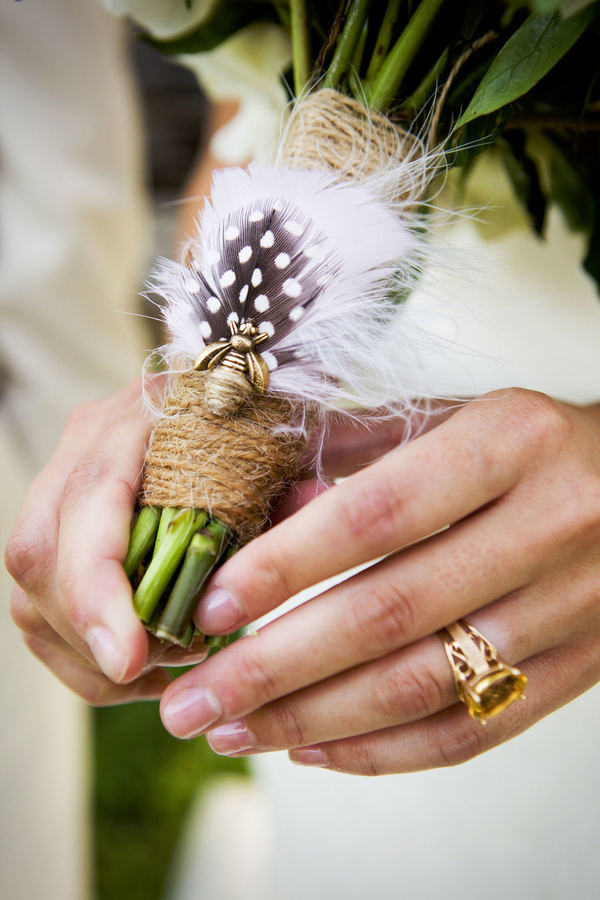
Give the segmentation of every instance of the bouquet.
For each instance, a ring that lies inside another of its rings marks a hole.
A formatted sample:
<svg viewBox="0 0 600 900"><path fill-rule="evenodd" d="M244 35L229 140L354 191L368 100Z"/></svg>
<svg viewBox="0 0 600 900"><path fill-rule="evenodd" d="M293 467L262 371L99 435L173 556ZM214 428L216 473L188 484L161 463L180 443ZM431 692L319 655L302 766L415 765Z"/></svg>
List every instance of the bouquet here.
<svg viewBox="0 0 600 900"><path fill-rule="evenodd" d="M149 285L161 297L170 340L162 350L170 375L168 394L152 434L125 569L133 584L135 610L148 629L162 639L189 647L197 634L191 618L211 571L267 526L272 507L297 476L310 435L318 448L331 416L411 415L410 373L414 353L409 330L401 340L395 323L427 257L431 202L437 176L456 166L464 181L477 154L494 145L534 228L542 234L547 203L559 203L570 225L588 234L587 270L596 278L600 275L595 197L598 120L597 4L546 2L542 13L524 3L445 3L441 0L323 2L223 3L215 4L210 18L176 40L159 42L166 52L186 54L208 50L252 21L277 20L290 34L293 61L291 105L274 165L220 171L179 261L160 261ZM215 649L227 639L204 638Z"/></svg>

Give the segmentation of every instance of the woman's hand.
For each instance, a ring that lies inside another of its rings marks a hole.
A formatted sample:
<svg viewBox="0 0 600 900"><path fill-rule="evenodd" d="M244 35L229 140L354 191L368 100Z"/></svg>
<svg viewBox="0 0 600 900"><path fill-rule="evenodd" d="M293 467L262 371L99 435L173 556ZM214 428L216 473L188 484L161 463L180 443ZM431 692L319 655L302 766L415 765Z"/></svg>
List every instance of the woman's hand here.
<svg viewBox="0 0 600 900"><path fill-rule="evenodd" d="M358 774L402 772L462 762L518 733L600 680L600 409L572 407L533 392L506 389L469 403L429 433L386 454L383 458L324 493L237 554L216 573L196 615L199 627L211 633L230 632L266 613L309 585L381 556L385 558L225 650L172 683L162 698L162 718L175 736L189 737L206 732L215 751L231 755L290 748L292 760ZM529 679L526 702L514 704L482 728L457 701L451 672L437 630L465 616Z"/></svg>
<svg viewBox="0 0 600 900"><path fill-rule="evenodd" d="M161 667L185 665L205 659L206 651L201 642L189 651L159 643L146 632L134 612L131 587L122 567L128 544L132 515L151 423L142 406L140 379L112 397L76 408L69 419L54 457L32 485L6 550L6 566L18 585L13 590L11 609L13 618L25 635L26 644L58 677L83 698L94 705L116 704L138 699L157 699L171 680ZM358 433L344 453L345 465L350 469L399 442L404 425L387 421L370 434ZM283 518L316 493L315 482L305 482L283 502L277 516ZM344 428L333 433L332 446L334 459L337 463L336 439L348 438ZM152 381L158 394L165 381L158 375Z"/></svg>
<svg viewBox="0 0 600 900"><path fill-rule="evenodd" d="M12 600L12 616L24 633L27 645L58 677L90 703L102 705L159 697L169 681L168 674L154 666L173 665L204 658L204 651L191 657L177 648L167 651L148 636L134 613L131 588L121 565L128 546L131 517L138 488L150 422L141 404L141 384L139 380L110 398L80 407L70 417L54 457L32 485L6 551L7 568L17 583Z"/></svg>

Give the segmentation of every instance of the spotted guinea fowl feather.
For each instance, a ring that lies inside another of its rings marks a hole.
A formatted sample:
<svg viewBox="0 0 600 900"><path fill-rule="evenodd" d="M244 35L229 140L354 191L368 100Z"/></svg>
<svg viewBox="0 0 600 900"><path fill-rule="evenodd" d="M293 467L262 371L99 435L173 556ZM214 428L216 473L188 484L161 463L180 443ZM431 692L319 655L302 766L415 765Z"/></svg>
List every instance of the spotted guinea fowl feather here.
<svg viewBox="0 0 600 900"><path fill-rule="evenodd" d="M207 344L230 338L229 322L251 321L267 338L258 348L270 371L270 391L324 407L398 404L411 389L405 376L415 358L412 334L400 339L394 325L398 317L397 292L412 286L420 244L408 215L357 182L337 183L331 175L315 171L289 171L266 167L251 167L247 170L227 169L216 174L211 195L198 220L197 229L183 250L183 263L162 260L155 270L150 288L163 298L163 312L171 337L164 352L172 368L189 367Z"/></svg>
<svg viewBox="0 0 600 900"><path fill-rule="evenodd" d="M193 300L200 332L205 341L216 341L229 338L231 322L252 321L267 338L262 344L261 353L271 371L284 362L290 353L279 355L270 348L282 341L296 326L310 305L319 295L330 278L335 277L336 265L334 259L314 262L320 239L310 221L294 207L274 199L245 207L227 218L207 246L205 255L210 268L210 282L190 260L190 268L198 277L200 288Z"/></svg>

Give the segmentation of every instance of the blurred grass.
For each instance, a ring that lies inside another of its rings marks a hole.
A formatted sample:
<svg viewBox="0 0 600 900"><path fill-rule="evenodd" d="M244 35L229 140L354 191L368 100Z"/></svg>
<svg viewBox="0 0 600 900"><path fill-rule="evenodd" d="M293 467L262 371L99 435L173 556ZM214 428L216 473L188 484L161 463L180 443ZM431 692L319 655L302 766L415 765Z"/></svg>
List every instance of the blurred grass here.
<svg viewBox="0 0 600 900"><path fill-rule="evenodd" d="M199 790L204 790L215 776L230 773L244 774L248 772L245 760L231 760L213 755L204 738L179 742L164 730L159 719L157 703L138 703L124 706L94 710L92 722L92 760L93 848L92 871L94 900L128 900L132 897L142 897L146 900L161 900L174 849L180 836L188 808Z"/></svg>

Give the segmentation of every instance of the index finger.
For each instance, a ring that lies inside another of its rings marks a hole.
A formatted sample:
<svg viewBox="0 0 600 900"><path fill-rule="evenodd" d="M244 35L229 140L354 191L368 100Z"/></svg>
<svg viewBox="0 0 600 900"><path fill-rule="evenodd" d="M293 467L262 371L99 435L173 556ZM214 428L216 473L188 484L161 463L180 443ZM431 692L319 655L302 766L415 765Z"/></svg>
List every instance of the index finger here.
<svg viewBox="0 0 600 900"><path fill-rule="evenodd" d="M313 474L313 463L318 444L322 444L320 461L322 473L330 478L347 477L362 467L370 464L401 444L434 428L464 404L465 400L426 400L409 412L392 416L382 411L363 412L359 418L349 414L332 416L326 425L324 436L320 433L308 443L305 456L308 461L306 471L309 476Z"/></svg>
<svg viewBox="0 0 600 900"><path fill-rule="evenodd" d="M138 676L146 661L148 644L145 632L134 611L131 587L122 565L127 549L131 518L142 470L146 440L151 425L140 406L118 420L95 449L84 456L66 480L61 506L56 569L57 596L61 619L54 625L76 648L85 641L100 667L114 682L127 682Z"/></svg>
<svg viewBox="0 0 600 900"><path fill-rule="evenodd" d="M523 464L523 446L498 416L497 409L507 392L488 401L469 404L431 432L387 454L382 459L314 499L295 514L245 547L217 572L196 613L199 629L216 634L234 630L266 613L303 589L419 540L459 520L505 493L517 480Z"/></svg>

